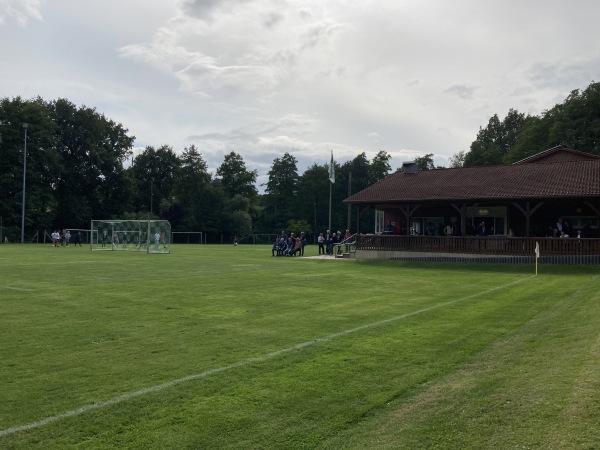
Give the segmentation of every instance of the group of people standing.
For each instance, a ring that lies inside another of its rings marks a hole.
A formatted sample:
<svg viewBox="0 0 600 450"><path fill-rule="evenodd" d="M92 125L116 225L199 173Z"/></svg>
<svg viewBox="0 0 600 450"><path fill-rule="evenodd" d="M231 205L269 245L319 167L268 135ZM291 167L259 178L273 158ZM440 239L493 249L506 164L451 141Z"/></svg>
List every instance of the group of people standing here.
<svg viewBox="0 0 600 450"><path fill-rule="evenodd" d="M298 235L294 233L286 234L283 230L275 241L272 248L272 256L304 256L304 250L307 243L306 233L302 232ZM337 246L337 254L342 253L342 246L345 245L349 248L352 235L348 229L344 235L339 231L333 233L328 230L324 233L320 233L317 239L319 255L334 255Z"/></svg>
<svg viewBox="0 0 600 450"><path fill-rule="evenodd" d="M343 237L339 230L336 232L332 233L328 229L325 234L321 232L318 237L318 254L334 255L335 247L337 246L337 254L343 253L341 249L343 244L346 244L348 250L350 240L352 236L348 228L345 234Z"/></svg>
<svg viewBox="0 0 600 450"><path fill-rule="evenodd" d="M562 218L558 218L556 222L548 228L548 237L552 237L567 238L571 237L582 238L589 238L591 234L591 230L589 224L584 225L581 229L573 230L570 225L568 221Z"/></svg>
<svg viewBox="0 0 600 450"><path fill-rule="evenodd" d="M71 235L70 230L67 229L59 231L57 230L51 233L50 238L51 236L52 245L56 247L64 246L68 247L71 239ZM81 234L79 231L75 234L74 245L77 246L77 245L81 246Z"/></svg>

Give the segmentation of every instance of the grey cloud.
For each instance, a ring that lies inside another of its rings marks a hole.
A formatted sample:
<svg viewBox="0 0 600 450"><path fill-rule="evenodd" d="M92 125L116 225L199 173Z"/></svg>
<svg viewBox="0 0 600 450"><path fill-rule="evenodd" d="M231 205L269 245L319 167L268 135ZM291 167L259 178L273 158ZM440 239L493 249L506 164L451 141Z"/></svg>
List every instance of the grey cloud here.
<svg viewBox="0 0 600 450"><path fill-rule="evenodd" d="M342 28L342 24L329 20L324 20L310 27L303 37L303 48L310 48L318 46L322 42L329 39L337 31Z"/></svg>
<svg viewBox="0 0 600 450"><path fill-rule="evenodd" d="M215 12L223 10L228 11L234 10L239 5L246 5L252 1L250 0L182 0L180 6L183 13L193 18L207 20L211 19Z"/></svg>
<svg viewBox="0 0 600 450"><path fill-rule="evenodd" d="M176 76L179 78L185 91L196 91L208 87L214 90L227 89L232 89L244 91L256 91L273 89L276 85L278 80L276 75L269 66L251 65L236 65L220 66L202 61L196 61L184 69L177 72Z"/></svg>
<svg viewBox="0 0 600 450"><path fill-rule="evenodd" d="M284 18L283 14L282 14L278 12L271 12L266 15L266 16L263 21L263 23L267 28L271 28L282 21Z"/></svg>
<svg viewBox="0 0 600 450"><path fill-rule="evenodd" d="M600 58L596 57L585 60L573 61L561 61L538 63L531 66L527 73L527 77L536 89L555 89L563 93L567 93L577 88L585 88L593 79L598 78L598 73L600 73Z"/></svg>
<svg viewBox="0 0 600 450"><path fill-rule="evenodd" d="M0 1L0 26L6 23L7 19L15 20L19 25L25 27L29 19L32 18L43 22L43 17L41 10L46 0L23 0L19 2L7 0L9 1Z"/></svg>
<svg viewBox="0 0 600 450"><path fill-rule="evenodd" d="M247 124L231 130L225 133L212 133L190 136L189 139L205 140L205 139L218 141L232 139L245 141L248 140L255 142L270 136L269 139L280 138L288 136L292 139L296 137L306 136L314 132L317 121L310 116L289 114L278 118L269 118L259 119Z"/></svg>
<svg viewBox="0 0 600 450"><path fill-rule="evenodd" d="M201 19L205 19L211 16L214 11L223 3L227 3L227 1L221 0L183 0L180 5L181 9L183 13L192 17Z"/></svg>
<svg viewBox="0 0 600 450"><path fill-rule="evenodd" d="M446 89L444 92L450 94L455 95L462 99L470 99L478 88L474 86L469 86L462 84L455 84Z"/></svg>
<svg viewBox="0 0 600 450"><path fill-rule="evenodd" d="M368 134L367 132L367 137L372 141L377 143L382 141L383 139L380 133L376 132L369 132Z"/></svg>

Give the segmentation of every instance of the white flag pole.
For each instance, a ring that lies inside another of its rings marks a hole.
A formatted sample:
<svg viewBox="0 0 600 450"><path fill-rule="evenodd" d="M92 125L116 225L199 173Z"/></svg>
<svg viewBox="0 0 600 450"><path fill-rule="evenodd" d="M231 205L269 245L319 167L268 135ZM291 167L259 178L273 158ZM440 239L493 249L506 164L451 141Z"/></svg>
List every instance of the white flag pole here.
<svg viewBox="0 0 600 450"><path fill-rule="evenodd" d="M332 186L334 182L335 184L335 173L333 155L332 150L331 153L331 157L328 176L329 175L330 186L329 199L329 218L328 229L332 232L331 224L332 206Z"/></svg>

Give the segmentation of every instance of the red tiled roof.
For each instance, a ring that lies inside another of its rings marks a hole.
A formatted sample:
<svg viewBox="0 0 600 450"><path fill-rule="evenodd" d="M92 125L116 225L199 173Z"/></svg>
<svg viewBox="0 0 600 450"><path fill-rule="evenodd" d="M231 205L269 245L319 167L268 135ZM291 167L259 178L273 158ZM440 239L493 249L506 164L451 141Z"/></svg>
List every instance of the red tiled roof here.
<svg viewBox="0 0 600 450"><path fill-rule="evenodd" d="M390 175L367 188L347 198L344 202L352 204L393 203L439 200L476 200L587 197L600 196L600 159L591 159L548 164L531 163L510 165L464 168L455 168L420 171L414 175L398 172Z"/></svg>
<svg viewBox="0 0 600 450"><path fill-rule="evenodd" d="M592 154L579 151L560 145L554 147L530 156L514 163L514 164L533 163L531 162L540 163L555 163L567 161L583 160L600 159L600 157Z"/></svg>

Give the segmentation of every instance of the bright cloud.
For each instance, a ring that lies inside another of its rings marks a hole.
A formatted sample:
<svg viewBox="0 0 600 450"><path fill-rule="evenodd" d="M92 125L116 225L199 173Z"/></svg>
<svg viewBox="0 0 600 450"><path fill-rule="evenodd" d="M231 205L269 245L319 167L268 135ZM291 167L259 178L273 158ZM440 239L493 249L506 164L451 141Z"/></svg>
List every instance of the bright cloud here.
<svg viewBox="0 0 600 450"><path fill-rule="evenodd" d="M423 2L386 0L356 2L309 0L169 0L154 3L143 0L88 0L79 3L68 0L0 0L0 52L12 63L0 66L4 96L67 98L76 103L96 107L106 115L124 124L136 138L136 146L169 144L177 151L194 144L213 168L221 164L224 154L235 150L264 178L273 160L287 151L297 157L301 171L314 163L325 164L331 151L341 163L363 152L370 158L382 149L391 154L393 168L418 155L433 154L438 165L457 152L468 150L478 131L494 113L502 117L511 108L535 115L563 100L574 89L583 89L598 77L600 62L596 49L600 34L596 21L600 6L595 0L581 0L577 4L540 0L493 3L469 0Z"/></svg>

